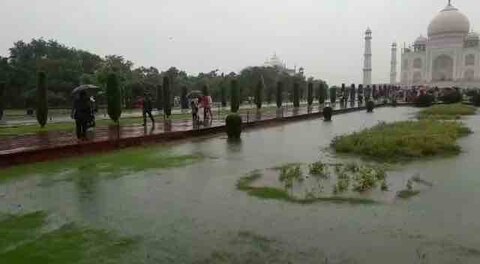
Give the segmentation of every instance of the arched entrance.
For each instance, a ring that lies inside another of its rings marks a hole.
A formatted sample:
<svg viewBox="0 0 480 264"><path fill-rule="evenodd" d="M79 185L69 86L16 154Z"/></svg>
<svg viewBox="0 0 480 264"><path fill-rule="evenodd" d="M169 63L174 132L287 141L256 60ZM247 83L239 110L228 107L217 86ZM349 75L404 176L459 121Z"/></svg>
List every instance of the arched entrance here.
<svg viewBox="0 0 480 264"><path fill-rule="evenodd" d="M432 77L433 81L452 81L453 79L453 60L450 56L446 55L441 55L434 59L433 64L433 68Z"/></svg>

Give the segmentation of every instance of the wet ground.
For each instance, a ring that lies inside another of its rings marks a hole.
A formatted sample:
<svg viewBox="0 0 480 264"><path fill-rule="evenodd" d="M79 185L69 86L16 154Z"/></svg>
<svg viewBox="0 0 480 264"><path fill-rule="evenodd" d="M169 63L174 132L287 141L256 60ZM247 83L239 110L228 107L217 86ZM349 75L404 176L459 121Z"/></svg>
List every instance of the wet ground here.
<svg viewBox="0 0 480 264"><path fill-rule="evenodd" d="M351 161L351 157L338 157L327 148L334 136L372 126L381 121L405 120L414 117L415 109L406 107L376 109L373 114L358 112L335 116L333 122L327 123L320 120L312 120L245 132L240 143L228 143L225 137L203 138L157 150L172 155L197 155L203 158L176 168L151 169L129 168L127 159L124 170L115 169L107 178L109 161L103 159L99 164L91 163L90 170L84 170L88 165L55 161L53 167L65 167L61 172L36 169L34 165L24 172L0 182L0 212L15 214L43 211L48 214L48 226L53 227L72 222L78 225L99 230L107 230L118 236L135 239L139 245L132 250L119 249L139 263L412 263L480 263L480 181L478 157L480 153L480 115L463 120L475 133L459 140L463 153L454 157L438 158L395 165L389 173L394 182L402 183L416 175L433 185L429 188L422 188L421 193L408 199L395 199L376 204L343 204L324 202L303 205L277 200L267 200L254 197L236 189L237 180L253 170L270 168L287 163L298 162L308 163L326 159L342 162ZM8 177L9 171L0 171L1 177ZM70 173L75 176L65 178Z"/></svg>

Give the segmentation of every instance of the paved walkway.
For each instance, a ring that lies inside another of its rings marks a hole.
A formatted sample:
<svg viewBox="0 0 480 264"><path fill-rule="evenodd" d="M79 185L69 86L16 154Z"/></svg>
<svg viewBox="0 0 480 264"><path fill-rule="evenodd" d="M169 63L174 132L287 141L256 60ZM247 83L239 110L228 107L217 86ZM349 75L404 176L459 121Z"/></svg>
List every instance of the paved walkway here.
<svg viewBox="0 0 480 264"><path fill-rule="evenodd" d="M151 135L155 135L180 131L186 131L223 126L225 116L221 116L215 112L213 120L194 125L191 121L182 120L166 122L158 121L155 127L151 127L150 122L146 128L140 125L133 125L121 126L118 131L116 126L104 127L99 127L89 134L90 142L101 142L109 140L115 140L119 137L123 139L128 138L133 138ZM7 155L41 149L48 149L70 145L83 144L76 139L74 131L74 125L72 121L72 132L47 132L34 135L30 135L11 137L0 139L0 157ZM312 106L310 109L306 107L301 107L295 110L291 107L286 107L281 110L273 109L264 109L258 113L255 109L243 112L242 115L244 124L257 121L274 119L278 117L284 117L302 115L309 113L319 113L322 109L318 106ZM348 104L345 108L357 107L357 105L352 105ZM333 109L340 109L341 107L338 103Z"/></svg>

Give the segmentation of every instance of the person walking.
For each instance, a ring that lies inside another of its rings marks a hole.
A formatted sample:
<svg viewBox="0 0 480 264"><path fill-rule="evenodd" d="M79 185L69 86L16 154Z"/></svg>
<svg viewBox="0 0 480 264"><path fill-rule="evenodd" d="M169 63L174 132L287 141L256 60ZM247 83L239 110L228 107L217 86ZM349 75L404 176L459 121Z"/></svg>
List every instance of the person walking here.
<svg viewBox="0 0 480 264"><path fill-rule="evenodd" d="M212 112L211 110L212 102L213 104L212 99L210 95L204 95L202 98L202 105L204 109L204 120L208 120L213 118Z"/></svg>
<svg viewBox="0 0 480 264"><path fill-rule="evenodd" d="M155 122L152 113L153 106L152 105L152 101L151 97L149 93L145 93L144 95L142 107L143 107L143 126L146 126L147 118L147 114L151 120L152 124L152 126L155 126Z"/></svg>
<svg viewBox="0 0 480 264"><path fill-rule="evenodd" d="M197 98L193 98L190 103L191 111L192 115L192 119L194 124L198 123L199 119L198 112L199 111L198 104L198 100Z"/></svg>
<svg viewBox="0 0 480 264"><path fill-rule="evenodd" d="M72 116L76 122L76 133L77 139L82 140L86 140L87 138L86 134L89 120L91 120L92 116L92 110L90 100L87 96L86 90L85 92L84 90L79 92L78 97L74 101L72 112Z"/></svg>

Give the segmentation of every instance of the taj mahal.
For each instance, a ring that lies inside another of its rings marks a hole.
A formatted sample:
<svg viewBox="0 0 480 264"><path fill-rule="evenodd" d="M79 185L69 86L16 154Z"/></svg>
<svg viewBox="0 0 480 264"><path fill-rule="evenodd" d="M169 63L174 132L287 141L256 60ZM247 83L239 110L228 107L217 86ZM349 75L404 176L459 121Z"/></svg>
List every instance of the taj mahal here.
<svg viewBox="0 0 480 264"><path fill-rule="evenodd" d="M449 87L456 86L465 88L470 87L480 87L480 55L479 36L477 33L470 31L470 21L465 15L452 5L450 0L447 6L435 16L428 27L428 38L421 35L417 38L411 48L404 48L401 55L401 68L400 83L403 85L426 85L432 87Z"/></svg>
<svg viewBox="0 0 480 264"><path fill-rule="evenodd" d="M427 33L427 37L420 35L411 46L405 46L401 51L401 60L399 82L397 80L397 43L392 43L392 49L390 83L403 86L416 86L443 87L480 88L480 39L479 35L471 30L469 19L457 8L452 5L451 0L449 0L447 6L438 13L431 21L428 27ZM369 85L371 81L371 36L372 32L369 28L366 32L365 40L364 81L364 85Z"/></svg>

